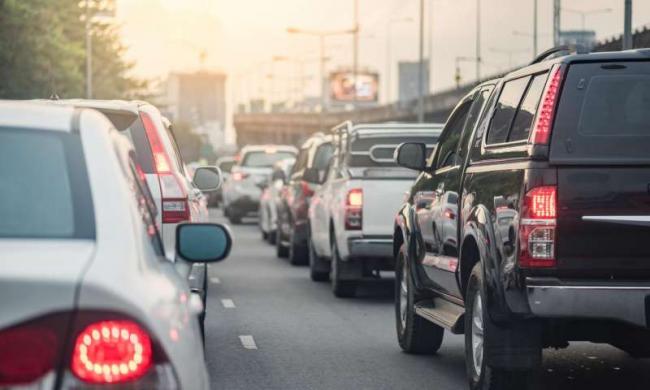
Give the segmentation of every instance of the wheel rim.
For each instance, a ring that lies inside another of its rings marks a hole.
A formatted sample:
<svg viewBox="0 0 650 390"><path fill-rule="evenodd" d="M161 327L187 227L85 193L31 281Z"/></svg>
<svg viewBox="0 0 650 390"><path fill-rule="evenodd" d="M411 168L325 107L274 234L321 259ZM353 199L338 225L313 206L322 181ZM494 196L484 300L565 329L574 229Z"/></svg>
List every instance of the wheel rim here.
<svg viewBox="0 0 650 390"><path fill-rule="evenodd" d="M474 299L472 313L472 328L471 332L472 338L472 353L474 368L478 376L481 376L482 367L484 344L484 328L482 304L482 299L479 291L477 289Z"/></svg>
<svg viewBox="0 0 650 390"><path fill-rule="evenodd" d="M406 328L407 313L408 297L408 288L407 269L405 261L403 260L404 264L402 268L400 284L399 302L400 318L402 329Z"/></svg>

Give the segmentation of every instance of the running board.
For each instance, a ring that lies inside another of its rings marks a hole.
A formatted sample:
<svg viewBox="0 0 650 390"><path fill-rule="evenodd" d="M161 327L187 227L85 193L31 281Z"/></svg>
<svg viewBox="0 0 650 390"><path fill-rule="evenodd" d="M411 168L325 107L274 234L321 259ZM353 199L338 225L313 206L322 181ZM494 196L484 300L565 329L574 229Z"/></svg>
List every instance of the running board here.
<svg viewBox="0 0 650 390"><path fill-rule="evenodd" d="M461 306L450 302L441 298L435 298L433 299L419 302L415 304L415 313L420 316L440 326L449 330L455 334L462 334L464 330L464 308Z"/></svg>

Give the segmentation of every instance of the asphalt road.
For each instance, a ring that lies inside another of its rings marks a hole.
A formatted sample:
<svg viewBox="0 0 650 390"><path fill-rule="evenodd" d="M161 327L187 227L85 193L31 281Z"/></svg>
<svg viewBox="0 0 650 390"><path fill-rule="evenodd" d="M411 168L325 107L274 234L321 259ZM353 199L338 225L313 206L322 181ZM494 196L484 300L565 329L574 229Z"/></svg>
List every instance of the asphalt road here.
<svg viewBox="0 0 650 390"><path fill-rule="evenodd" d="M463 337L447 333L442 348L435 356L412 356L401 352L396 342L391 281L364 286L356 299L338 299L333 296L328 283L315 283L309 280L307 267L293 267L286 260L276 258L274 248L263 242L255 221L246 224L231 227L235 242L230 257L222 263L211 266L206 327L206 353L213 389L415 389L455 390L466 389ZM545 350L543 367L535 381L538 389L566 390L570 389L609 390L616 388L630 390L650 389L650 360L635 360L613 347L588 343L577 343L564 350ZM222 223L221 212L213 210L213 219Z"/></svg>

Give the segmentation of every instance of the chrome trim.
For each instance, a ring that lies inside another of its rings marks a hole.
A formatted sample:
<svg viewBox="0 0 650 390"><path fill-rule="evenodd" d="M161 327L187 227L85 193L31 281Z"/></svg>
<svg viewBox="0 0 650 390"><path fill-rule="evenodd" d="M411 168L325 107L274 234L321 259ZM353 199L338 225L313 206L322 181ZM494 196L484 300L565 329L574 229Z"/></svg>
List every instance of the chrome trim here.
<svg viewBox="0 0 650 390"><path fill-rule="evenodd" d="M526 218L522 218L520 222L521 225L532 226L552 226L556 225L556 220L554 219L538 219Z"/></svg>
<svg viewBox="0 0 650 390"><path fill-rule="evenodd" d="M621 224L632 225L650 226L650 215L619 215L615 216L611 215L604 215L600 216L582 216L582 221L595 222L601 222Z"/></svg>

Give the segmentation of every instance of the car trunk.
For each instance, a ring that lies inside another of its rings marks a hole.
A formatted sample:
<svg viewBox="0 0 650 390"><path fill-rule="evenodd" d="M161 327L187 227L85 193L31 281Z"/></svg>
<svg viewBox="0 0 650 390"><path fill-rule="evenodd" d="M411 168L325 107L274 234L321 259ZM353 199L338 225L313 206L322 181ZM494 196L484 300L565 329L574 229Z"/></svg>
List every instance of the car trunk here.
<svg viewBox="0 0 650 390"><path fill-rule="evenodd" d="M559 104L553 132L549 161L557 168L558 200L557 236L556 256L558 269L563 275L599 278L644 278L650 276L650 245L645 241L650 235L650 120L650 62L618 62L573 64L569 68Z"/></svg>

